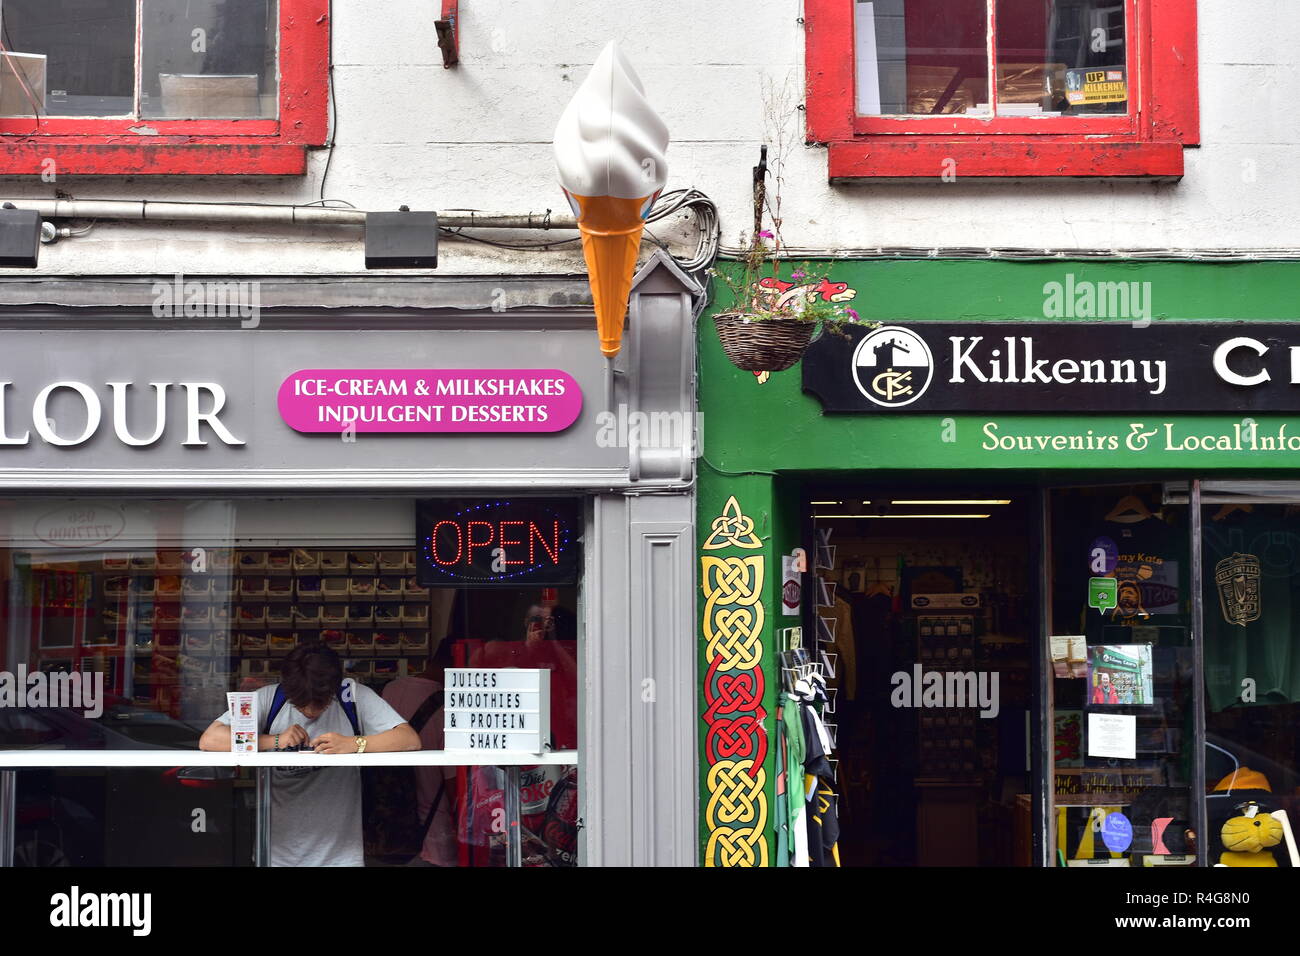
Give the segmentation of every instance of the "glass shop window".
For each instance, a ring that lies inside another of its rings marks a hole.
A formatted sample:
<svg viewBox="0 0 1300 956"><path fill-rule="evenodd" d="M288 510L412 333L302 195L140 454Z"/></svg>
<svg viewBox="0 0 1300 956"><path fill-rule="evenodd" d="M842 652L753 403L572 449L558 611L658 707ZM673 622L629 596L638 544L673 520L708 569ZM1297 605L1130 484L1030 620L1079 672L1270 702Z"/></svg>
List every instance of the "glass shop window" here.
<svg viewBox="0 0 1300 956"><path fill-rule="evenodd" d="M1300 503L1227 502L1202 505L1204 666L1206 707L1207 845L1209 865L1286 867L1298 865L1293 827L1300 809L1300 606Z"/></svg>
<svg viewBox="0 0 1300 956"><path fill-rule="evenodd" d="M0 116L144 117L181 119L275 118L278 106L278 16L275 0L188 0L184 4L165 0L5 0L0 7L0 37L4 62L0 82Z"/></svg>
<svg viewBox="0 0 1300 956"><path fill-rule="evenodd" d="M1140 486L1065 489L1051 492L1050 525L1050 657L1053 730L1052 864L1073 867L1194 865L1197 840L1194 824L1194 663L1191 638L1190 549L1187 507L1163 504L1160 487Z"/></svg>
<svg viewBox="0 0 1300 956"><path fill-rule="evenodd" d="M959 114L972 117L1044 116L1049 117L1128 113L1129 85L1124 0L857 0L855 7L856 109L859 116L933 116Z"/></svg>
<svg viewBox="0 0 1300 956"><path fill-rule="evenodd" d="M578 586L429 587L417 575L414 502L409 499L14 499L0 504L0 747L49 750L49 768L19 772L18 861L38 864L58 859L77 865L247 865L251 859L255 791L251 774L206 767L115 770L62 766L67 751L161 748L195 752L202 732L225 712L227 691L270 691L295 648L324 645L340 658L344 677L370 690L403 721L420 723L421 750L443 750L443 671L449 667L536 668L550 670L552 750L578 749L579 619ZM347 767L320 799L330 806L357 804L355 850L370 865L506 865L506 771L501 767L415 767L412 789L386 790L383 776L360 785ZM577 862L579 775L574 766L523 766L518 783L524 866L568 866ZM406 847L372 830L373 817L404 812L419 825L420 843ZM272 814L272 840L295 841L295 813ZM192 828L194 807L204 807L206 828ZM413 791L417 807L394 807L392 802Z"/></svg>

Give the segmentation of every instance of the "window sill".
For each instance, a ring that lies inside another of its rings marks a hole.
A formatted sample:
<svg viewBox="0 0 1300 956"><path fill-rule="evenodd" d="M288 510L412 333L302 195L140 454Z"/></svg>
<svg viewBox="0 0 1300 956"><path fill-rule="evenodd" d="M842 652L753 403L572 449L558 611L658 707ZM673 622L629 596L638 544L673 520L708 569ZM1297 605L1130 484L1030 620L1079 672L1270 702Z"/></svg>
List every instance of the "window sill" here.
<svg viewBox="0 0 1300 956"><path fill-rule="evenodd" d="M55 175L180 175L231 176L260 175L301 176L306 174L306 150L305 146L280 143L250 143L246 140L221 143L85 143L28 139L22 142L0 142L0 175L19 176L37 176L49 173L52 160Z"/></svg>
<svg viewBox="0 0 1300 956"><path fill-rule="evenodd" d="M829 143L828 174L831 183L849 183L928 180L933 181L975 180L996 181L1018 178L1042 179L1113 178L1176 180L1183 176L1183 146L1179 143L1038 140L1021 138L977 137L962 140L892 137L888 138Z"/></svg>

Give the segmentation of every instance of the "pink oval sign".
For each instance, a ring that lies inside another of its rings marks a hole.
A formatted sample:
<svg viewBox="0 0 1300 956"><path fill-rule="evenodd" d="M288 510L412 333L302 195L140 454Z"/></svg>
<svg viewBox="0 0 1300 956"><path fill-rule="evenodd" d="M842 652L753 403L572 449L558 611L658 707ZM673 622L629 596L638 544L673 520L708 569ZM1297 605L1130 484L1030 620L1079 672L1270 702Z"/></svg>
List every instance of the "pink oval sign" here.
<svg viewBox="0 0 1300 956"><path fill-rule="evenodd" d="M310 369L297 371L285 380L278 391L278 409L285 423L300 433L338 433L348 430L375 433L420 433L559 432L577 420L582 406L581 388L570 374L555 369L443 369L429 370L407 369Z"/></svg>

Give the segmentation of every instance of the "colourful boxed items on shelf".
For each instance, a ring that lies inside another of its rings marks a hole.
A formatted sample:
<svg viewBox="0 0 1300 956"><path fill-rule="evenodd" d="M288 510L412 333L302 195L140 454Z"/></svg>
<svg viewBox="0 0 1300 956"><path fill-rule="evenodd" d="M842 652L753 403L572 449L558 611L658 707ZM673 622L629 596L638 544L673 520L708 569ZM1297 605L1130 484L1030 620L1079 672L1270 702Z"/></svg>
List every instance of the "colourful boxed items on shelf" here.
<svg viewBox="0 0 1300 956"><path fill-rule="evenodd" d="M264 626L266 622L266 607L262 605L239 605L237 621L241 627L256 626Z"/></svg>
<svg viewBox="0 0 1300 956"><path fill-rule="evenodd" d="M294 549L292 553L292 564L295 571L315 571L320 569L321 561L319 552L305 549Z"/></svg>
<svg viewBox="0 0 1300 956"><path fill-rule="evenodd" d="M153 619L156 625L160 627L174 627L181 623L182 617L181 610L174 605L159 605L154 610Z"/></svg>
<svg viewBox="0 0 1300 956"><path fill-rule="evenodd" d="M372 662L368 661L349 661L347 667L347 672L352 676L359 678L369 677L372 673Z"/></svg>
<svg viewBox="0 0 1300 956"><path fill-rule="evenodd" d="M354 572L373 572L377 570L377 553L373 551L351 551L349 554L349 569Z"/></svg>
<svg viewBox="0 0 1300 956"><path fill-rule="evenodd" d="M398 676L400 665L396 659L376 659L373 663L373 673L375 678L392 678Z"/></svg>
<svg viewBox="0 0 1300 956"><path fill-rule="evenodd" d="M267 551L267 568L269 573L276 574L282 574L289 573L292 569L292 552L287 549Z"/></svg>
<svg viewBox="0 0 1300 956"><path fill-rule="evenodd" d="M346 625L348 605L331 605L327 604L322 607L322 614L321 616L322 624L326 626L333 625Z"/></svg>
<svg viewBox="0 0 1300 956"><path fill-rule="evenodd" d="M101 616L106 628L115 631L119 631L125 628L129 622L129 612L125 606L118 608L107 608L103 611Z"/></svg>
<svg viewBox="0 0 1300 956"><path fill-rule="evenodd" d="M153 596L156 592L156 584L153 576L132 578L130 584L130 592L140 596Z"/></svg>
<svg viewBox="0 0 1300 956"><path fill-rule="evenodd" d="M275 656L286 655L297 646L296 636L292 633L277 633L268 633L268 648L271 655Z"/></svg>
<svg viewBox="0 0 1300 956"><path fill-rule="evenodd" d="M201 653L203 654L210 653L212 649L212 636L210 632L204 631L184 630L183 635L184 648L187 652L193 654Z"/></svg>
<svg viewBox="0 0 1300 956"><path fill-rule="evenodd" d="M130 581L129 577L123 576L113 576L105 579L104 586L104 592L106 596L122 596L128 593L130 586Z"/></svg>
<svg viewBox="0 0 1300 956"><path fill-rule="evenodd" d="M404 605L402 608L402 620L407 623L420 624L427 624L429 619L429 608L425 605Z"/></svg>
<svg viewBox="0 0 1300 956"><path fill-rule="evenodd" d="M348 569L348 553L344 551L321 551L320 556L320 568L323 573L345 573Z"/></svg>
<svg viewBox="0 0 1300 956"><path fill-rule="evenodd" d="M184 594L186 597L199 598L207 598L211 596L212 588L210 579L202 577L186 577L184 584Z"/></svg>
<svg viewBox="0 0 1300 956"><path fill-rule="evenodd" d="M212 620L211 609L208 605L186 605L182 610L181 620L183 624L190 625L210 625Z"/></svg>
<svg viewBox="0 0 1300 956"><path fill-rule="evenodd" d="M216 626L226 626L232 621L232 612L229 605L222 603L212 605L212 623Z"/></svg>
<svg viewBox="0 0 1300 956"><path fill-rule="evenodd" d="M418 566L416 552L413 550L408 550L404 552L405 562L405 566L408 571L412 571L416 570Z"/></svg>
<svg viewBox="0 0 1300 956"><path fill-rule="evenodd" d="M427 631L413 631L409 630L402 633L401 649L406 653L427 653L429 646L429 636Z"/></svg>
<svg viewBox="0 0 1300 956"><path fill-rule="evenodd" d="M156 593L161 598L177 599L180 595L182 590L182 579L180 575L166 574L156 577Z"/></svg>
<svg viewBox="0 0 1300 956"><path fill-rule="evenodd" d="M350 577L349 595L355 597L373 597L376 589L376 579L373 577Z"/></svg>
<svg viewBox="0 0 1300 956"><path fill-rule="evenodd" d="M157 569L161 571L179 571L184 569L185 565L184 552L176 549L158 550L156 554Z"/></svg>
<svg viewBox="0 0 1300 956"><path fill-rule="evenodd" d="M227 600L237 595L238 591L238 579L222 575L219 575L212 580L212 595L213 599Z"/></svg>
<svg viewBox="0 0 1300 956"><path fill-rule="evenodd" d="M238 566L240 570L249 571L265 570L267 566L267 552L260 550L246 550L240 552L238 558Z"/></svg>
<svg viewBox="0 0 1300 956"><path fill-rule="evenodd" d="M404 585L404 594L408 597L428 597L430 593L430 589L420 584L414 576L406 578Z"/></svg>
<svg viewBox="0 0 1300 956"><path fill-rule="evenodd" d="M346 601L349 591L349 579L345 577L331 578L327 577L322 579L322 599L326 601Z"/></svg>
<svg viewBox="0 0 1300 956"><path fill-rule="evenodd" d="M102 566L105 571L123 571L128 570L130 565L128 556L124 554L117 554L113 555L105 555L102 559Z"/></svg>
<svg viewBox="0 0 1300 956"><path fill-rule="evenodd" d="M347 649L349 654L372 654L374 645L372 632L367 631L349 631L347 635Z"/></svg>
<svg viewBox="0 0 1300 956"><path fill-rule="evenodd" d="M240 654L247 656L264 656L267 652L266 635L249 632L240 632L238 636Z"/></svg>
<svg viewBox="0 0 1300 956"><path fill-rule="evenodd" d="M293 605L292 608L293 617L296 624L314 624L319 625L321 622L321 607L318 605Z"/></svg>
<svg viewBox="0 0 1300 956"><path fill-rule="evenodd" d="M273 627L283 627L292 625L293 621L293 615L290 605L285 604L283 605L268 605L267 610L266 620L268 628Z"/></svg>
<svg viewBox="0 0 1300 956"><path fill-rule="evenodd" d="M379 577L375 592L377 598L381 600L400 600L403 594L403 579L395 576Z"/></svg>
<svg viewBox="0 0 1300 956"><path fill-rule="evenodd" d="M307 575L296 577L296 596L301 601L320 601L322 597L322 578L318 575Z"/></svg>
<svg viewBox="0 0 1300 956"><path fill-rule="evenodd" d="M152 552L149 553L132 555L130 559L130 568L137 570L153 570L156 566L156 555Z"/></svg>
<svg viewBox="0 0 1300 956"><path fill-rule="evenodd" d="M348 606L347 618L349 623L374 623L374 606L366 604L353 604Z"/></svg>
<svg viewBox="0 0 1300 956"><path fill-rule="evenodd" d="M404 571L406 567L405 558L405 551L390 551L380 551L378 554L378 567L381 572L400 572Z"/></svg>
<svg viewBox="0 0 1300 956"><path fill-rule="evenodd" d="M266 596L267 592L268 578L255 576L253 577L244 577L239 579L238 588L240 597L257 597L261 598Z"/></svg>
<svg viewBox="0 0 1300 956"><path fill-rule="evenodd" d="M293 596L293 579L289 577L273 578L268 579L267 594L268 600L290 600Z"/></svg>
<svg viewBox="0 0 1300 956"><path fill-rule="evenodd" d="M346 651L347 647L347 636L345 632L339 629L325 629L320 632L320 638L327 646L336 651L341 652Z"/></svg>
<svg viewBox="0 0 1300 956"><path fill-rule="evenodd" d="M228 548L214 548L207 549L208 571L228 571L235 565L235 554L233 550Z"/></svg>
<svg viewBox="0 0 1300 956"><path fill-rule="evenodd" d="M400 622L402 618L400 605L390 605L380 604L375 607L374 618L377 625L394 625Z"/></svg>
<svg viewBox="0 0 1300 956"><path fill-rule="evenodd" d="M374 649L376 654L396 654L400 649L400 633L395 631L377 631L374 634Z"/></svg>

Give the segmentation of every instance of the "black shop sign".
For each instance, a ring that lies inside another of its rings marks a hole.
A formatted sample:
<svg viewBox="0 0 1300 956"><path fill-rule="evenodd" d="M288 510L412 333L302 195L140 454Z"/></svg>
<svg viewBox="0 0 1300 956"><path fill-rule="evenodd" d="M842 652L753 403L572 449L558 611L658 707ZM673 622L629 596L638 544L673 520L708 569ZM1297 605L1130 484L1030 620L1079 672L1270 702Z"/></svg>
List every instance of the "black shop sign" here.
<svg viewBox="0 0 1300 956"><path fill-rule="evenodd" d="M417 580L429 587L559 586L573 585L578 581L582 515L579 498L501 498L437 498L416 501Z"/></svg>
<svg viewBox="0 0 1300 956"><path fill-rule="evenodd" d="M850 328L847 338L823 333L809 348L802 363L803 390L819 398L826 413L991 411L1068 414L1082 412L1178 412L1259 413L1300 411L1300 323L1213 322L1051 322L883 323L875 328Z"/></svg>

